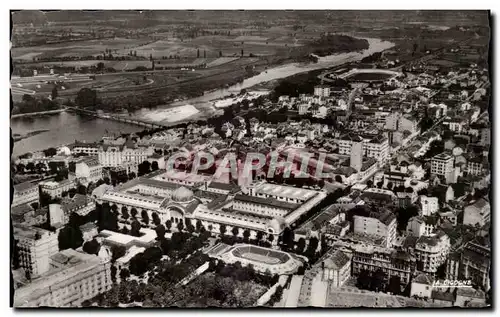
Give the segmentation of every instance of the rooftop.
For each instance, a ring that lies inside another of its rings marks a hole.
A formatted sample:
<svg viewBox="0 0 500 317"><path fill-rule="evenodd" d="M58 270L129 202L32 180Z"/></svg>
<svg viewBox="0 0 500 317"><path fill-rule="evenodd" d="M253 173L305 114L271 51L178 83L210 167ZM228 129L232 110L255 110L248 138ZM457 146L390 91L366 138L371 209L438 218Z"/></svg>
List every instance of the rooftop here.
<svg viewBox="0 0 500 317"><path fill-rule="evenodd" d="M28 181L29 182L25 182L14 185L14 188L16 192L19 192L31 189L38 186L38 185L39 184Z"/></svg>
<svg viewBox="0 0 500 317"><path fill-rule="evenodd" d="M260 197L241 194L237 194L234 199L235 201L237 200L258 204L271 206L275 207L289 210L293 210L297 208L298 204L291 203L277 200L278 199L270 198L264 198Z"/></svg>
<svg viewBox="0 0 500 317"><path fill-rule="evenodd" d="M17 289L15 292L14 306L20 306L30 302L33 299L38 298L51 291L51 287L56 285L59 283L70 280L73 277L83 273L101 264L101 259L97 256L78 252L72 249L66 249L56 254L51 257L52 263L59 267L50 270L40 277L33 279L30 284Z"/></svg>
<svg viewBox="0 0 500 317"><path fill-rule="evenodd" d="M315 196L317 193L316 191L288 186L276 185L267 183L263 183L257 187L255 191L257 194L261 194L275 196L282 198L286 198L297 199L303 201L307 200Z"/></svg>
<svg viewBox="0 0 500 317"><path fill-rule="evenodd" d="M449 154L444 152L439 154L438 154L433 157L432 156L432 160L447 160L452 159L452 156Z"/></svg>

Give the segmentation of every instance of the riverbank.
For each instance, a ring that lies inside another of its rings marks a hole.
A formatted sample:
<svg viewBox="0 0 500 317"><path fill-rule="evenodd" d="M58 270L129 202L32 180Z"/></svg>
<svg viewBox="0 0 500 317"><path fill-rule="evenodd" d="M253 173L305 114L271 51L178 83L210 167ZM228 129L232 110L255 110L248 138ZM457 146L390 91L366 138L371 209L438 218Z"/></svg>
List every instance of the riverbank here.
<svg viewBox="0 0 500 317"><path fill-rule="evenodd" d="M45 129L43 130L38 130L26 133L27 134L21 135L23 134L14 133L12 136L14 142L17 142L24 139L49 131L50 130Z"/></svg>
<svg viewBox="0 0 500 317"><path fill-rule="evenodd" d="M11 115L11 119L27 117L41 116L45 115L56 114L67 111L66 110L66 108L62 108L60 109L52 110L37 112L23 113L17 114L13 114Z"/></svg>

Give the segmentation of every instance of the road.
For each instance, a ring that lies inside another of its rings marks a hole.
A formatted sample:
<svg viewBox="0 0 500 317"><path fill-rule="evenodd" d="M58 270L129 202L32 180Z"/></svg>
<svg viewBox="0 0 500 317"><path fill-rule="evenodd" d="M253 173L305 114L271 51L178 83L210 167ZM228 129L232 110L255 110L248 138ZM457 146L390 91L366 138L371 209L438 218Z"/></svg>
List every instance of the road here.
<svg viewBox="0 0 500 317"><path fill-rule="evenodd" d="M322 280L322 275L323 274L319 273L314 278L312 282L311 289L312 297L311 295L310 301L310 305L314 307L326 307L328 292L328 282Z"/></svg>

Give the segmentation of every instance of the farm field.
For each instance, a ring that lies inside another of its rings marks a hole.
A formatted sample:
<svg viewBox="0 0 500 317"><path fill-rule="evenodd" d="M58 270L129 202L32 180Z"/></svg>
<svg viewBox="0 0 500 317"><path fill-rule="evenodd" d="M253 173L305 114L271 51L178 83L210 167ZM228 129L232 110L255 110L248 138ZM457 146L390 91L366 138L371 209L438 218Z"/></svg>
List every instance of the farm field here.
<svg viewBox="0 0 500 317"><path fill-rule="evenodd" d="M93 56L101 54L107 49L111 49L113 54L124 55L128 54L132 50L137 50L137 47L145 44L151 41L149 38L137 39L114 38L112 39L104 39L80 41L53 44L49 44L37 46L12 48L11 53L13 60L22 60L29 61L36 57L39 58L61 57L74 56Z"/></svg>
<svg viewBox="0 0 500 317"><path fill-rule="evenodd" d="M280 34L270 35L272 36L204 36L189 40L184 40L173 38L159 40L137 48L137 55L156 58L168 57L177 55L183 57L196 57L199 49L201 55L204 51L207 58L214 58L219 57L219 51L224 56L241 56L241 50L243 50L245 56L252 54L256 56L261 56L280 55L284 54L292 47L298 47L304 45L304 41Z"/></svg>
<svg viewBox="0 0 500 317"><path fill-rule="evenodd" d="M138 67L152 68L152 62L148 60L130 61L91 60L82 60L80 61L71 61L49 62L31 63L22 65L27 66L36 66L57 67L55 66L64 67L72 67L77 68L97 66L98 64L102 62L106 68L113 68L117 71L121 71L132 70Z"/></svg>

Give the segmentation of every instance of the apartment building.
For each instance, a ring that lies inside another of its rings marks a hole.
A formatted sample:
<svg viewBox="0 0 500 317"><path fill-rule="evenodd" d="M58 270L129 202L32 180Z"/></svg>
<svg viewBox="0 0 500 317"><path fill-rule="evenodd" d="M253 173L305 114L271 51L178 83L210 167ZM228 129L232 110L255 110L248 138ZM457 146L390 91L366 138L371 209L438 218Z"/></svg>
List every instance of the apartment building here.
<svg viewBox="0 0 500 317"><path fill-rule="evenodd" d="M474 226L476 225L483 226L490 221L490 203L484 198L480 198L464 208L463 220L463 224L468 225Z"/></svg>
<svg viewBox="0 0 500 317"><path fill-rule="evenodd" d="M419 204L421 211L422 216L429 216L439 211L439 199L436 197L428 197L424 195L420 195L422 196L419 196Z"/></svg>
<svg viewBox="0 0 500 317"><path fill-rule="evenodd" d="M349 256L340 250L336 250L334 253L323 262L323 280L329 281L331 286L336 288L340 287L350 278L351 272L351 260Z"/></svg>
<svg viewBox="0 0 500 317"><path fill-rule="evenodd" d="M99 144L94 142L86 142L74 141L76 142L68 146L73 154L85 154L91 156L95 156L98 154Z"/></svg>
<svg viewBox="0 0 500 317"><path fill-rule="evenodd" d="M486 157L480 156L473 156L467 160L467 163L466 168L467 174L476 176L484 174L485 170L487 170L489 167L488 161Z"/></svg>
<svg viewBox="0 0 500 317"><path fill-rule="evenodd" d="M53 198L60 197L62 197L62 193L68 191L76 186L74 180L71 180L67 179L59 182L53 181L48 181L41 183L40 184L40 190L48 194Z"/></svg>
<svg viewBox="0 0 500 317"><path fill-rule="evenodd" d="M13 207L38 201L39 199L39 188L37 183L28 182L24 182L16 185L14 185L14 191L13 200L11 206Z"/></svg>
<svg viewBox="0 0 500 317"><path fill-rule="evenodd" d="M99 147L98 151L98 155L99 163L104 167L118 167L122 165L127 162L131 162L137 165L145 161L154 154L154 149L150 146L140 146L136 145L133 141L129 140L120 144L118 141L110 144L104 144Z"/></svg>
<svg viewBox="0 0 500 317"><path fill-rule="evenodd" d="M381 135L373 136L361 136L357 135L347 134L336 140L339 148L339 154L344 155L351 155L352 147L362 139L362 149L361 151L364 157L375 158L379 163L379 165L383 165L387 160L389 156L389 144L388 139Z"/></svg>
<svg viewBox="0 0 500 317"><path fill-rule="evenodd" d="M329 97L330 95L330 87L325 85L319 85L314 87L314 95L320 97Z"/></svg>
<svg viewBox="0 0 500 317"><path fill-rule="evenodd" d="M357 276L363 269L372 272L376 271L380 268L386 275L386 283L391 276L399 276L402 284L405 285L409 283L412 275L415 270L416 261L409 253L388 248L383 248L370 245L353 245L352 262L352 275Z"/></svg>
<svg viewBox="0 0 500 317"><path fill-rule="evenodd" d="M41 306L54 307L78 307L83 302L109 290L112 286L111 271L110 254L102 255L103 252L109 252L105 247L99 256L81 253L71 249L64 250L51 256L50 261L50 270L44 275L34 280L29 284L17 289L14 296L14 307L37 307Z"/></svg>
<svg viewBox="0 0 500 317"><path fill-rule="evenodd" d="M19 224L15 224L13 227L13 233L19 253L19 262L21 267L32 277L38 276L48 271L50 267L49 262L50 256L51 256L59 251L58 244L58 234L42 229Z"/></svg>
<svg viewBox="0 0 500 317"><path fill-rule="evenodd" d="M414 251L417 261L419 270L428 273L435 273L440 265L442 265L446 260L449 253L451 247L449 238L444 232L440 231L436 235L430 236L421 236L416 242Z"/></svg>
<svg viewBox="0 0 500 317"><path fill-rule="evenodd" d="M369 217L359 216L358 215L354 216L354 233L356 233L382 237L386 240L386 247L391 247L396 239L397 223L395 215L391 211L381 213L372 213Z"/></svg>
<svg viewBox="0 0 500 317"><path fill-rule="evenodd" d="M88 182L92 182L94 183L103 177L102 167L96 155L93 157L88 157L81 160L75 164L75 174L76 178L80 179L81 178L85 178Z"/></svg>
<svg viewBox="0 0 500 317"><path fill-rule="evenodd" d="M441 176L445 179L446 183L454 183L454 173L455 175L454 166L454 160L452 156L448 154L443 152L431 158L431 174Z"/></svg>
<svg viewBox="0 0 500 317"><path fill-rule="evenodd" d="M482 288L486 291L490 289L490 276L491 250L489 246L481 244L475 241L472 241L467 244L462 253L461 261L462 265L462 270L461 270L463 278L472 280L473 285Z"/></svg>

